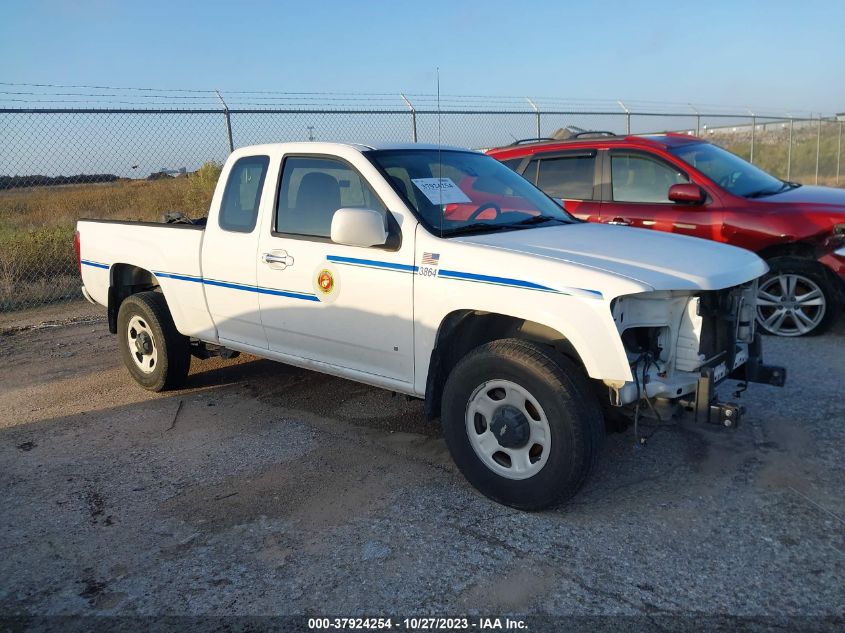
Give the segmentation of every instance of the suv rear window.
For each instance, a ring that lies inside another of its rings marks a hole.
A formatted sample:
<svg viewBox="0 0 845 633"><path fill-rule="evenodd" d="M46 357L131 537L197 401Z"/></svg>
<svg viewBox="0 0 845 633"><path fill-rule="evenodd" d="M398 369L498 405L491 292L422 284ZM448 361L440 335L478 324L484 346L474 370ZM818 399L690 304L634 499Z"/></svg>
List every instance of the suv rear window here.
<svg viewBox="0 0 845 633"><path fill-rule="evenodd" d="M540 159L537 186L550 196L565 199L588 200L593 198L594 187L595 153L570 156L565 156Z"/></svg>

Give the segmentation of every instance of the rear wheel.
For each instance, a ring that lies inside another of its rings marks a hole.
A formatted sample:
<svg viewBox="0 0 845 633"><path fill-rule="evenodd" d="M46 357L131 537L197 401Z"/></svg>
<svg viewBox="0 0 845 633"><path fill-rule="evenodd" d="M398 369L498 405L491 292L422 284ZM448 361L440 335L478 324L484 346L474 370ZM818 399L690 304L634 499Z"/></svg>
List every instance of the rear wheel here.
<svg viewBox="0 0 845 633"><path fill-rule="evenodd" d="M455 462L470 483L491 499L520 509L535 510L559 504L577 492L597 460L604 437L600 408L584 376L571 362L551 349L514 339L490 342L477 348L460 361L450 374L444 390L442 419L445 439Z"/></svg>
<svg viewBox="0 0 845 633"><path fill-rule="evenodd" d="M117 329L121 358L132 376L140 385L149 390L156 391L178 388L184 385L190 365L189 339L177 332L163 295L156 292L144 292L128 296L121 304L118 315Z"/></svg>
<svg viewBox="0 0 845 633"><path fill-rule="evenodd" d="M762 329L769 334L788 337L821 334L834 322L840 310L839 299L834 285L823 267L816 262L794 257L780 257L769 260L770 272L759 281L757 300L757 320Z"/></svg>

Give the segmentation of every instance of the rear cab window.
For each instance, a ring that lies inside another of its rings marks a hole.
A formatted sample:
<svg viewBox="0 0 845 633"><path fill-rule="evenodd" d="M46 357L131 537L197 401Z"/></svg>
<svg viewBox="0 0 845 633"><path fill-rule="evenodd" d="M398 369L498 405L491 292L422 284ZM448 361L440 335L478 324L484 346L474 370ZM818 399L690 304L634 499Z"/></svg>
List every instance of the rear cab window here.
<svg viewBox="0 0 845 633"><path fill-rule="evenodd" d="M222 230L249 233L255 229L262 190L269 164L269 156L247 156L237 160L230 171L224 192L218 219L218 224Z"/></svg>

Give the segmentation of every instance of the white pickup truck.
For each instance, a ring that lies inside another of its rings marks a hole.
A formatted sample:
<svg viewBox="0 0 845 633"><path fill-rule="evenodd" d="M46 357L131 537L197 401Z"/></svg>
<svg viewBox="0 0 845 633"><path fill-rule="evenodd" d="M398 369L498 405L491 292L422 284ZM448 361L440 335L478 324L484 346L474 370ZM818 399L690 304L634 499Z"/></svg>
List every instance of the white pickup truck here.
<svg viewBox="0 0 845 633"><path fill-rule="evenodd" d="M576 493L596 461L605 434L604 417L612 412L662 417L686 408L702 420L733 427L742 408L716 399L714 387L725 378L781 385L785 370L762 365L759 336L754 332L755 282L768 267L752 252L696 238L577 221L538 189L494 159L474 151L417 144L379 147L328 143L291 143L246 147L233 152L223 168L207 219L182 224L80 220L76 238L85 297L108 308L110 330L117 335L123 361L138 384L155 391L184 385L191 358L243 352L355 380L425 400L426 414L440 418L452 457L469 481L489 497L517 508L536 509L558 503Z"/></svg>

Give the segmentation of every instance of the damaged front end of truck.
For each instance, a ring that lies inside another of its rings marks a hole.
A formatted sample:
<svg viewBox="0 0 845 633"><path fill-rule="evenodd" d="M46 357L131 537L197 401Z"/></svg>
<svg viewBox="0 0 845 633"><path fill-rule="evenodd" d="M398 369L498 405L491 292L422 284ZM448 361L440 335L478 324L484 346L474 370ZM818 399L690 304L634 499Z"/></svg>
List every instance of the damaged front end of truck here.
<svg viewBox="0 0 845 633"><path fill-rule="evenodd" d="M696 421L730 428L739 425L744 409L739 403L720 400L717 388L724 380L739 380L735 398L753 382L783 387L786 377L786 368L763 363L761 338L755 327L757 280L744 284L720 290L691 291L657 291L617 297L612 303L611 310L630 364L632 381L608 384L610 404L635 422L642 416L664 420L686 412L691 413Z"/></svg>

